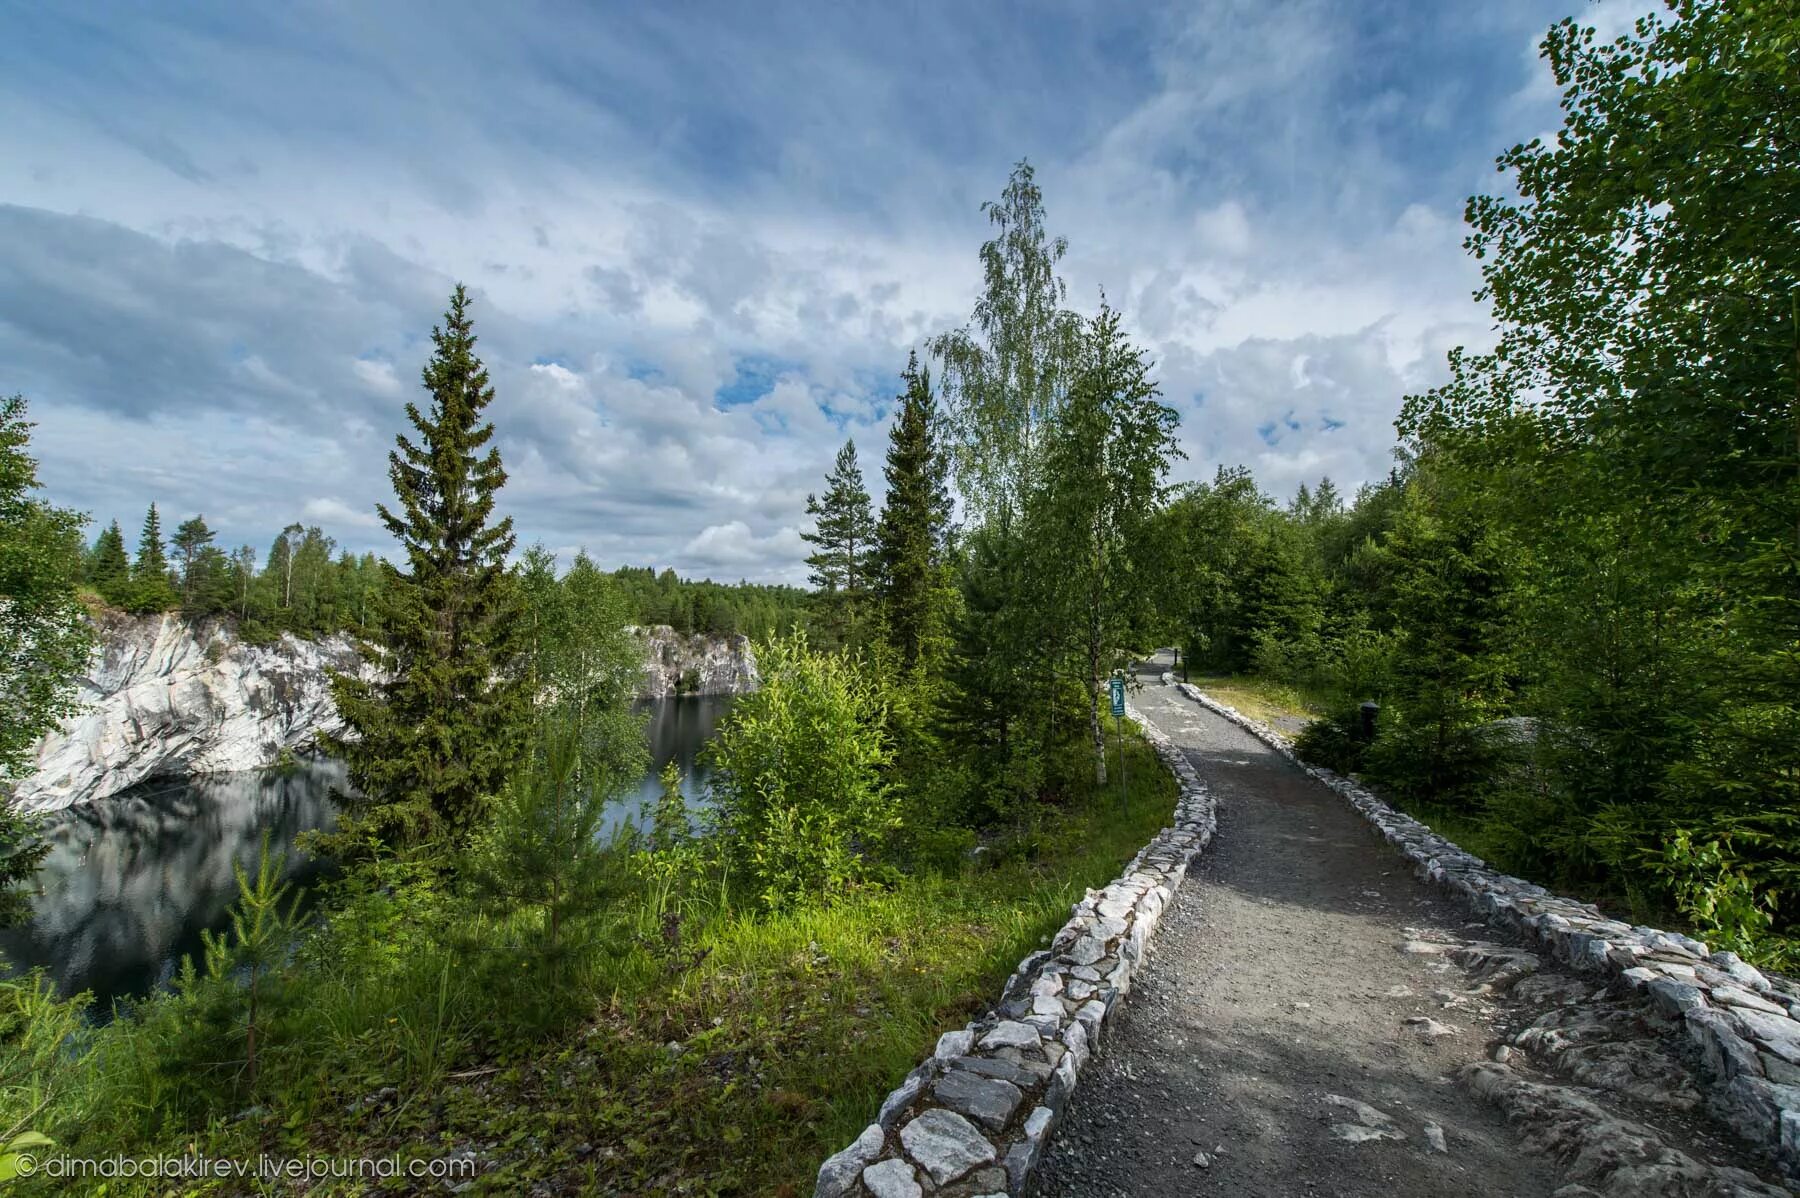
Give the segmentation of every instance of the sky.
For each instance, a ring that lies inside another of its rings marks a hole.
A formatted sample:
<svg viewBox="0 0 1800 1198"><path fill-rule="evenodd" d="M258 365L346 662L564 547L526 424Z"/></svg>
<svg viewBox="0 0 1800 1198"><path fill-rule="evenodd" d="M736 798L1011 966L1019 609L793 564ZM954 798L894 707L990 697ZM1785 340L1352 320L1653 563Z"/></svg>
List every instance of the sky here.
<svg viewBox="0 0 1800 1198"><path fill-rule="evenodd" d="M1400 400L1441 380L1451 346L1486 347L1494 337L1460 222L1468 195L1505 189L1494 156L1558 127L1557 94L1536 44L1565 15L1616 32L1650 0L1224 0L1116 5L904 0L826 4L41 4L0 0L0 394L25 394L47 497L135 533L149 501L172 523L201 511L224 545L266 545L290 521L317 524L348 550L387 550L373 505L390 496L385 464L452 286L465 282L498 397L489 410L510 480L500 500L524 543L715 578L804 582L805 502L849 437L878 500L887 427L909 349L966 321L977 296L983 201L998 197L1016 160L1035 167L1074 309L1119 308L1181 423L1176 480L1244 464L1275 497L1327 475L1345 492L1388 472Z"/></svg>

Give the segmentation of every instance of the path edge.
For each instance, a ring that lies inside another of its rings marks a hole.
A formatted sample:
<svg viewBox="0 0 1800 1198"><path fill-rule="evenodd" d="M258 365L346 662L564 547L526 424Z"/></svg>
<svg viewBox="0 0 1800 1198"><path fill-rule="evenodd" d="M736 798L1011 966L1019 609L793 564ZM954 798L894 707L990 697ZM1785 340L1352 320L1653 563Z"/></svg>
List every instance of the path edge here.
<svg viewBox="0 0 1800 1198"><path fill-rule="evenodd" d="M1647 999L1665 1016L1678 1023L1697 1050L1713 1094L1713 1110L1733 1131L1769 1152L1789 1179L1800 1179L1800 999L1800 985L1787 978L1767 976L1729 951L1714 952L1693 937L1610 919L1594 906L1498 871L1346 777L1301 760L1284 734L1166 673L1162 679L1195 702L1249 732L1307 774L1341 796L1413 864L1418 875L1463 899L1489 922L1532 938L1572 968L1604 977L1613 986Z"/></svg>
<svg viewBox="0 0 1800 1198"><path fill-rule="evenodd" d="M1005 983L999 1004L961 1029L943 1034L934 1049L883 1102L877 1117L852 1144L820 1165L814 1198L892 1198L921 1194L920 1174L930 1177L934 1195L1020 1198L1029 1193L1038 1163L1115 1008L1125 1000L1154 931L1191 865L1210 843L1217 829L1217 803L1179 747L1135 708L1126 708L1178 785L1173 822L1149 841L1104 890L1088 890L1047 948L1027 955Z"/></svg>

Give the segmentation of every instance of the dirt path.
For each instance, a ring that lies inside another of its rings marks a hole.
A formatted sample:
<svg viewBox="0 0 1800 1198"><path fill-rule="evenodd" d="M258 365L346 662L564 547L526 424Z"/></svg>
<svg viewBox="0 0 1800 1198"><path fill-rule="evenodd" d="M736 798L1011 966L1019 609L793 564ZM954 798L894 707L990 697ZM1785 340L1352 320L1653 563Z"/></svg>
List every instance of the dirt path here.
<svg viewBox="0 0 1800 1198"><path fill-rule="evenodd" d="M1039 1194L1083 1198L1117 1195L1349 1195L1410 1196L1549 1195L1570 1180L1554 1158L1521 1150L1522 1129L1452 1076L1463 1065L1489 1060L1495 1037L1528 1023L1553 1001L1583 1001L1593 983L1545 972L1513 991L1508 985L1509 954L1537 963L1472 918L1470 912L1423 885L1347 806L1238 727L1204 710L1151 676L1134 703L1184 750L1220 801L1220 833L1163 920L1151 957L1100 1057L1083 1078L1040 1174ZM1703 1129L1673 1132L1669 1140L1705 1156L1733 1151L1708 1139ZM1628 1103L1624 1117L1644 1117Z"/></svg>

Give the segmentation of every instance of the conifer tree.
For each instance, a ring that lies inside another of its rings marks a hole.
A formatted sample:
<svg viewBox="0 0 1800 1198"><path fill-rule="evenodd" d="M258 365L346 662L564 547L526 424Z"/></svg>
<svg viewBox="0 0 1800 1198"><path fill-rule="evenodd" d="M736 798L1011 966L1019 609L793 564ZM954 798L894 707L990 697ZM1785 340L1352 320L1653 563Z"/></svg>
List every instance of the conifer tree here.
<svg viewBox="0 0 1800 1198"><path fill-rule="evenodd" d="M403 549L403 566L383 562L378 616L381 638L364 644L365 658L382 673L379 679L334 674L333 692L347 732L327 742L345 759L358 791L344 835L330 847L343 851L377 840L396 846L463 840L479 825L517 760L530 712L529 678L521 663L524 628L518 587L505 568L514 540L511 518L495 519L495 495L507 479L483 412L495 395L476 353L467 292L458 284L441 328L433 328L434 353L422 374L431 401L425 410L409 402L405 408L418 440L400 434L389 464L398 510L378 504L378 514Z"/></svg>
<svg viewBox="0 0 1800 1198"><path fill-rule="evenodd" d="M913 353L902 376L905 386L891 434L885 469L888 488L875 538L875 588L882 604L888 638L906 666L917 665L938 622L937 598L944 592L944 549L951 508L946 482L949 462L938 438L936 405L927 368L921 368Z"/></svg>
<svg viewBox="0 0 1800 1198"><path fill-rule="evenodd" d="M114 519L95 541L88 579L89 584L109 603L122 604L126 601L130 577L130 565L119 524Z"/></svg>
<svg viewBox="0 0 1800 1198"><path fill-rule="evenodd" d="M823 499L808 494L806 511L817 523L814 531L801 537L819 548L807 558L812 583L824 593L826 602L848 641L855 642L861 605L868 590L874 528L870 499L863 481L853 441L847 441L837 455Z"/></svg>
<svg viewBox="0 0 1800 1198"><path fill-rule="evenodd" d="M171 583L158 510L152 502L147 511L140 537L136 560L132 569L132 584L129 608L140 613L163 611L174 605L176 597Z"/></svg>
<svg viewBox="0 0 1800 1198"><path fill-rule="evenodd" d="M202 515L197 515L178 526L172 542L179 564L180 594L184 607L192 604L195 586L200 580L196 567L203 553L212 543L214 534L207 525Z"/></svg>

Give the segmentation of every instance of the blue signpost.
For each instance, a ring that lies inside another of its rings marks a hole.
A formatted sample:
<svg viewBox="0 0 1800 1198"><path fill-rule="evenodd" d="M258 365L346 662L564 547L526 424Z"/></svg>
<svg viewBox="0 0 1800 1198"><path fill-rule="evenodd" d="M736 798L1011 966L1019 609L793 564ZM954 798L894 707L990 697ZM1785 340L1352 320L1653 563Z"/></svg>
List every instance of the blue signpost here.
<svg viewBox="0 0 1800 1198"><path fill-rule="evenodd" d="M1121 721L1125 713L1125 679L1122 671L1116 671L1109 681L1111 715L1115 718L1115 732L1118 745L1121 795L1122 800L1129 794L1125 774L1125 758L1123 750L1122 725Z"/></svg>

